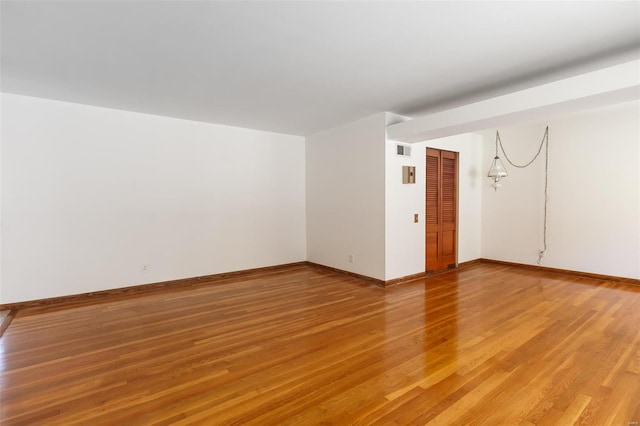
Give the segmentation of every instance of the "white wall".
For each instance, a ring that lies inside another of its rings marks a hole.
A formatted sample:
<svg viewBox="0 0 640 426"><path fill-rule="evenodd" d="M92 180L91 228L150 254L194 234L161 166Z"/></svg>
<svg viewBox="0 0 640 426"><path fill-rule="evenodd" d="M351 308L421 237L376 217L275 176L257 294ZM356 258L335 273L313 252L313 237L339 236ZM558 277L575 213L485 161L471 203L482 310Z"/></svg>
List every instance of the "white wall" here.
<svg viewBox="0 0 640 426"><path fill-rule="evenodd" d="M307 137L306 141L307 219L307 253L309 261L384 280L385 272L385 114L381 113ZM353 262L349 263L349 254L353 254Z"/></svg>
<svg viewBox="0 0 640 426"><path fill-rule="evenodd" d="M459 152L459 186L458 251L458 263L481 258L481 199L483 180L481 175L482 165L482 137L475 134L465 134L430 141L411 144L411 157L396 156L396 141L388 140L386 145L386 279L389 280L418 273L425 272L425 199L426 147ZM416 184L402 184L402 165L416 166ZM414 213L419 213L419 223L414 223L413 218Z"/></svg>
<svg viewBox="0 0 640 426"><path fill-rule="evenodd" d="M541 265L557 268L633 278L640 278L640 110L638 102L634 102L550 120L549 168L548 248ZM497 193L483 184L482 225L482 257L535 265L538 251L542 246L543 190L543 155L528 169L516 169L505 163L509 173ZM546 124L500 128L501 138L509 156L515 163L529 160L536 151ZM495 131L485 132L483 170L483 176L487 173L494 151Z"/></svg>
<svg viewBox="0 0 640 426"><path fill-rule="evenodd" d="M305 260L305 138L13 95L3 94L1 146L2 244L1 303L9 303L300 261ZM140 273L141 264L149 264L149 273Z"/></svg>
<svg viewBox="0 0 640 426"><path fill-rule="evenodd" d="M484 257L534 265L542 242L542 159L526 170L510 168L502 188L494 193L485 177L494 152L494 130L412 144L411 158L396 156L394 141L385 139L385 125L403 118L381 113L304 138L5 94L1 98L0 201L1 235L0 304L37 299L306 260L384 280L424 272L424 150L426 146L460 152L458 262ZM549 246L543 266L640 278L640 110L638 102L551 120ZM508 154L517 162L528 160L537 148L545 124L500 128ZM416 165L416 185L401 184L401 165ZM139 272L142 264L150 265L148 274ZM413 213L421 215L419 223L413 224Z"/></svg>

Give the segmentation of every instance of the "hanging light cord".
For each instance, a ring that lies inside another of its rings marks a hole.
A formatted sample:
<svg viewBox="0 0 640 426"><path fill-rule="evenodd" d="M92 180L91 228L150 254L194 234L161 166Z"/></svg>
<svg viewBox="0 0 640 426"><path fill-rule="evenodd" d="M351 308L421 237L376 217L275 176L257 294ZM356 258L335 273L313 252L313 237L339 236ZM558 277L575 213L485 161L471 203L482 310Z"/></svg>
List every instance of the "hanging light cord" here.
<svg viewBox="0 0 640 426"><path fill-rule="evenodd" d="M536 160L540 154L545 141L547 142L547 148L548 146L548 126L547 126L538 150L535 156L527 163L523 165L519 165L512 162L507 155L502 144L500 137L499 132L497 132L497 140L500 146L500 148L504 156L508 163L517 168L525 168L532 164ZM496 156L497 154L497 146L496 148Z"/></svg>
<svg viewBox="0 0 640 426"><path fill-rule="evenodd" d="M533 159L523 165L519 165L512 162L507 155L501 141L499 132L496 132L497 142L500 146L500 148L505 158L509 164L517 168L525 168L532 164L540 155L543 145L545 145L545 168L544 191L544 207L543 230L543 249L538 254L537 264L540 265L543 257L547 249L547 217L548 195L548 149L549 143L548 141L549 127L547 126L537 152ZM496 157L497 155L497 144L496 146Z"/></svg>

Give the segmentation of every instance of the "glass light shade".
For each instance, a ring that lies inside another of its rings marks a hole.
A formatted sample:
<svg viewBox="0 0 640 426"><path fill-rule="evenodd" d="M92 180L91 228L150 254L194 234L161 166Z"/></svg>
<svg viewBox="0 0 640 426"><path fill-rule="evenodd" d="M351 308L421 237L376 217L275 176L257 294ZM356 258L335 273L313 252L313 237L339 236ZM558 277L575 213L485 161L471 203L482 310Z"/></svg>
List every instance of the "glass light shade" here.
<svg viewBox="0 0 640 426"><path fill-rule="evenodd" d="M496 155L491 165L487 177L491 178L492 182L490 186L496 190L502 185L499 182L501 179L508 176L506 169L503 164L499 157Z"/></svg>
<svg viewBox="0 0 640 426"><path fill-rule="evenodd" d="M509 176L500 158L496 156L493 161L491 165L487 176L491 178L496 178L500 179Z"/></svg>

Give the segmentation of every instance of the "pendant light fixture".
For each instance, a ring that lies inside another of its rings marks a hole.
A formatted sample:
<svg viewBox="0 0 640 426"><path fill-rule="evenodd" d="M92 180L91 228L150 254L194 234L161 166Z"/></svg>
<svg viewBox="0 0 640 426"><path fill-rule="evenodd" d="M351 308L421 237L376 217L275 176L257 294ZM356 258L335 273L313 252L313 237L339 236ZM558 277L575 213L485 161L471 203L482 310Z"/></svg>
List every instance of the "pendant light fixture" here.
<svg viewBox="0 0 640 426"><path fill-rule="evenodd" d="M496 130L495 152L495 156L493 161L491 165L487 177L491 178L492 182L490 186L496 191L501 185L500 180L503 178L508 176L508 173L501 160L498 154L498 148L499 134Z"/></svg>
<svg viewBox="0 0 640 426"><path fill-rule="evenodd" d="M547 249L547 218L548 196L548 182L549 160L549 127L547 126L545 130L537 152L533 158L525 164L517 164L511 161L506 153L501 141L500 136L498 131L496 131L495 156L489 170L488 175L492 182L490 186L496 190L501 186L500 180L508 175L505 167L498 155L498 144L504 156L504 157L511 166L518 168L525 168L532 164L540 155L543 146L545 146L544 184L544 205L543 228L543 248L538 251L538 259L537 263L541 265L541 261L544 256Z"/></svg>

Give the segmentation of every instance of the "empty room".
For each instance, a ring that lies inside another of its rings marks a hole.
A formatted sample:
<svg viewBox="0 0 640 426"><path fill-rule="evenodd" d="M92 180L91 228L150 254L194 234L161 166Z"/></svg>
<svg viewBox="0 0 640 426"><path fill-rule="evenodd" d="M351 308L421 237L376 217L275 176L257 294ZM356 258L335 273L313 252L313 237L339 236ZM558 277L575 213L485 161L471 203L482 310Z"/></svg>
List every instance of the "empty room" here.
<svg viewBox="0 0 640 426"><path fill-rule="evenodd" d="M0 425L198 424L211 425L638 425L640 421L640 1L32 1L2 0L0 14Z"/></svg>

